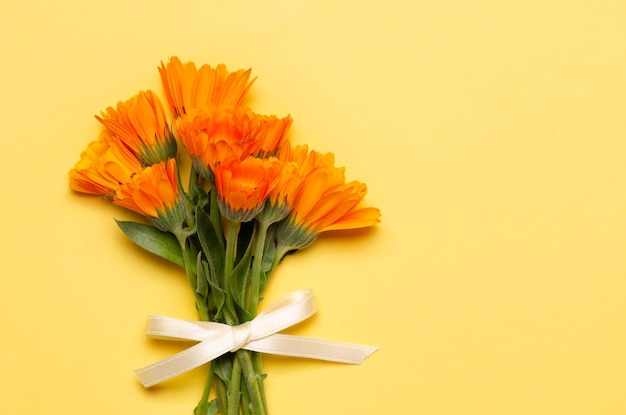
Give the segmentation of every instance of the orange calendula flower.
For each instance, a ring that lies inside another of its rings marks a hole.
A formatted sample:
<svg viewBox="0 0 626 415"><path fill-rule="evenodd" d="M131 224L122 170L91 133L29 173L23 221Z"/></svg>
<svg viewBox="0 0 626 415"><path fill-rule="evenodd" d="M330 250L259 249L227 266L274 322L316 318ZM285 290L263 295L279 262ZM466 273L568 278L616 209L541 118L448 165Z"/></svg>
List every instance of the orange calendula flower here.
<svg viewBox="0 0 626 415"><path fill-rule="evenodd" d="M322 153L315 151L310 151L307 145L299 145L293 148L290 143L286 142L280 149L278 156L281 160L287 160L293 162L298 166L298 170L301 175L305 176L317 169L322 169L333 175L332 182L338 185L345 182L344 174L345 168L335 167L334 153Z"/></svg>
<svg viewBox="0 0 626 415"><path fill-rule="evenodd" d="M290 115L281 119L274 116L259 115L246 108L240 108L213 107L202 110L194 110L174 121L173 127L194 161L194 165L206 178L210 178L210 169L226 159L234 157L242 160L250 156L268 157L275 154L285 139L286 134L292 122Z"/></svg>
<svg viewBox="0 0 626 415"><path fill-rule="evenodd" d="M293 121L290 115L280 119L273 115L257 115L248 110L239 115L237 122L241 123L243 132L253 138L257 145L254 151L254 155L262 157L267 157L275 155L285 141L287 133Z"/></svg>
<svg viewBox="0 0 626 415"><path fill-rule="evenodd" d="M142 165L127 147L110 135L108 131L103 131L97 141L93 141L81 155L80 159L69 173L70 183L70 188L76 191L89 194L113 196L118 188L123 184L128 182L135 173L141 171Z"/></svg>
<svg viewBox="0 0 626 415"><path fill-rule="evenodd" d="M146 166L164 161L176 155L176 142L169 129L162 104L153 91L142 91L127 101L118 103L116 109L110 107L97 118L111 134L115 136L133 151L141 162Z"/></svg>
<svg viewBox="0 0 626 415"><path fill-rule="evenodd" d="M296 162L288 161L286 162L282 162L282 167L277 178L276 186L272 190L269 195L269 199L272 205L286 204L290 207L294 205L296 196L297 196L303 184L303 177L299 171L299 167Z"/></svg>
<svg viewBox="0 0 626 415"><path fill-rule="evenodd" d="M332 183L327 172L317 171L305 178L305 191L301 192L296 200L292 214L295 223L319 233L327 231L358 228L371 226L379 222L380 212L375 208L359 206L367 192L366 185L355 181L335 187Z"/></svg>
<svg viewBox="0 0 626 415"><path fill-rule="evenodd" d="M277 158L262 159L249 157L243 160L233 158L226 160L213 169L215 177L215 182L220 210L223 216L234 222L246 222L254 218L262 209L269 193L275 185L281 166Z"/></svg>
<svg viewBox="0 0 626 415"><path fill-rule="evenodd" d="M299 146L294 149L287 148L281 151L281 156L298 164L300 172L303 177L302 187L298 189L297 194L293 200L292 210L289 217L279 225L277 235L283 245L290 248L303 248L313 242L319 233L328 231L369 227L379 222L381 212L376 208L360 206L367 192L365 184L355 181L345 183L344 168L338 168L334 166L334 155L330 153L324 154L314 151L309 152L307 146Z"/></svg>
<svg viewBox="0 0 626 415"><path fill-rule="evenodd" d="M298 165L294 162L285 162L281 161L282 166L278 175L275 186L269 193L267 202L263 210L257 217L258 220L268 225L279 221L283 219L291 212L295 202L295 199L299 193L304 181L302 176L299 171Z"/></svg>
<svg viewBox="0 0 626 415"><path fill-rule="evenodd" d="M208 106L236 106L240 105L255 79L250 80L251 69L229 72L223 63L214 68L206 64L197 68L193 62L182 63L178 57L172 57L166 66L162 61L159 70L167 99L175 116L179 117L194 109L202 109Z"/></svg>
<svg viewBox="0 0 626 415"><path fill-rule="evenodd" d="M176 160L172 158L166 161L147 167L132 177L130 181L119 188L114 197L113 203L151 218L156 226L164 230L172 230L182 225L184 215L179 194Z"/></svg>

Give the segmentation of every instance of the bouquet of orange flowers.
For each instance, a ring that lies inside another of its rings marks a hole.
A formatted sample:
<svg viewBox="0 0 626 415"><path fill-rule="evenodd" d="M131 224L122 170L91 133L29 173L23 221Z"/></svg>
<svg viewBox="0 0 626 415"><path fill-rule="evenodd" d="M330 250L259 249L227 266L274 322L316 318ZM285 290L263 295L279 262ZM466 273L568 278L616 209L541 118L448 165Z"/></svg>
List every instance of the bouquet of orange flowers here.
<svg viewBox="0 0 626 415"><path fill-rule="evenodd" d="M172 117L166 116L166 111L154 91L144 91L95 117L105 127L97 141L91 142L69 174L70 186L75 191L102 196L116 204L144 216L149 222L117 221L121 230L138 245L183 267L189 280L200 322L188 322L153 315L149 321L148 334L200 342L188 350L136 372L143 384L149 386L211 361L204 394L195 410L196 415L217 414L267 414L260 351L352 363L358 363L376 349L363 346L275 334L289 325L308 317L315 311L307 291L295 293L259 314L259 303L272 272L285 256L312 244L321 232L373 226L379 221L379 209L361 206L367 187L358 181L345 182L344 169L335 166L333 153L321 154L304 145L294 146L285 138L293 119L256 114L242 104L253 82L250 70L228 71L225 66L196 65L174 57L158 68ZM181 156L191 159L188 184L181 183ZM179 154L179 141L187 151Z"/></svg>

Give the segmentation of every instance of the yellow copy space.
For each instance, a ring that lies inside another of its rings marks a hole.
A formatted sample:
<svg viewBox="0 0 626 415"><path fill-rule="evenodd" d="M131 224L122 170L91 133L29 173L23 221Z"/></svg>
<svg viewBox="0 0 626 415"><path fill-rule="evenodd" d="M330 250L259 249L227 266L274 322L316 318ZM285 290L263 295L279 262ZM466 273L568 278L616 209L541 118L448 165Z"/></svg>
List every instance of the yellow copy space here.
<svg viewBox="0 0 626 415"><path fill-rule="evenodd" d="M313 246L285 260L266 292L265 305L296 289L313 288L320 312L289 333L380 346L361 367L275 357L265 358L270 413L276 415L351 414L522 415L626 414L626 162L626 4L621 1L290 1L26 1L4 6L0 19L0 156L1 204L0 289L0 414L190 414L201 394L205 372L201 368L145 391L131 371L182 349L183 345L149 340L143 336L146 316L152 313L194 319L193 299L181 271L137 249L117 230L113 218L134 219L133 215L102 200L70 193L66 174L101 128L92 116L148 87L163 96L156 67L171 56L213 65L223 62L231 69L252 67L256 79L249 104L257 111L295 118L290 140L323 151L333 151L349 177L369 184L368 203L383 210L383 222L373 231L324 236Z"/></svg>

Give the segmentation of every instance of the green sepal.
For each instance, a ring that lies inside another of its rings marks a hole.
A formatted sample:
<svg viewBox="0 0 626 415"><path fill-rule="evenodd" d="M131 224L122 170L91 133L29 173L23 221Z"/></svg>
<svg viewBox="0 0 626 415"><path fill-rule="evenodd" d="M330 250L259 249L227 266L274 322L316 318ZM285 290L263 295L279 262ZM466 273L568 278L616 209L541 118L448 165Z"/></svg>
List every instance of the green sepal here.
<svg viewBox="0 0 626 415"><path fill-rule="evenodd" d="M172 233L162 231L152 226L130 221L122 221L116 220L117 224L124 234L130 239L145 250L170 261L184 268L184 262L181 249L178 241Z"/></svg>

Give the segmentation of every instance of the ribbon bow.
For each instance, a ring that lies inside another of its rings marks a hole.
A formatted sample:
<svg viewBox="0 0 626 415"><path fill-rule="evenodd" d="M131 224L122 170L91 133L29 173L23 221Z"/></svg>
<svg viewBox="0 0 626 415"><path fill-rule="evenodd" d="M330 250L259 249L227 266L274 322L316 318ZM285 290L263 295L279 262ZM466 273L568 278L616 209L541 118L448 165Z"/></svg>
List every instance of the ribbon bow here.
<svg viewBox="0 0 626 415"><path fill-rule="evenodd" d="M180 340L198 341L199 343L175 355L140 369L135 372L143 387L149 387L186 372L210 361L228 352L233 352L240 349L286 356L309 358L352 364L359 364L378 348L373 347L306 337L277 334L281 330L296 324L308 318L316 312L312 290L300 290L285 296L267 308L251 321L235 326L212 322L187 321L161 316L149 316L148 321L147 335L154 338Z"/></svg>

